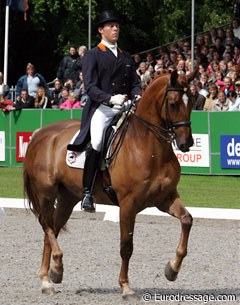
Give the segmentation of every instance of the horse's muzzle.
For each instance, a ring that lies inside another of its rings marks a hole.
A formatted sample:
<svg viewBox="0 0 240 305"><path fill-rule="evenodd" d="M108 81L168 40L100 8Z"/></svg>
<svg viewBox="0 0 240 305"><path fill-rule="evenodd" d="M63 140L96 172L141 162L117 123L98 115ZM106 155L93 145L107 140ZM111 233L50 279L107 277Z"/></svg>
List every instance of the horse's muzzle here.
<svg viewBox="0 0 240 305"><path fill-rule="evenodd" d="M176 143L179 149L183 152L187 152L189 151L191 146L193 146L194 142L192 136L188 137L187 139L181 138L183 139L178 139L177 137L176 142Z"/></svg>

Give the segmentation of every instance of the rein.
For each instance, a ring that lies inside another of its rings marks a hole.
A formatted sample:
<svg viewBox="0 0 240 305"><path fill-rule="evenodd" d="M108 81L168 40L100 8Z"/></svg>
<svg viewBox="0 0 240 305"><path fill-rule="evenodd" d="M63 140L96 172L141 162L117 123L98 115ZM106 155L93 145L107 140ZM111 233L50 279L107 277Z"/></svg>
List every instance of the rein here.
<svg viewBox="0 0 240 305"><path fill-rule="evenodd" d="M134 113L133 114L140 123L147 128L153 132L158 139L162 139L169 143L171 143L176 139L176 135L174 131L176 128L181 127L190 127L192 122L188 121L172 122L169 115L168 98L168 92L173 92L171 91L180 92L185 92L184 88L176 88L168 87L166 90L164 97L164 101L166 104L165 110L166 109L167 126L166 128L159 126L147 121L141 117ZM162 132L166 132L167 136L163 135Z"/></svg>

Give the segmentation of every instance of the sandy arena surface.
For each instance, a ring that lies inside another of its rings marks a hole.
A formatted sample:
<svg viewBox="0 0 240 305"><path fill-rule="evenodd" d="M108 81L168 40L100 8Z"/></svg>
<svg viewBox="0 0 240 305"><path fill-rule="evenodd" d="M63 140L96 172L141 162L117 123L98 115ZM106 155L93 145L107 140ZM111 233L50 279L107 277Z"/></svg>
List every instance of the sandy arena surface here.
<svg viewBox="0 0 240 305"><path fill-rule="evenodd" d="M119 240L119 224L103 220L104 213L89 214L82 212L74 212L68 223L68 231L62 233L59 237L59 242L63 252L64 272L63 283L55 285L57 293L52 296L42 295L41 290L41 284L37 274L40 267L43 242L43 232L36 218L29 212L23 209L5 209L5 214L0 216L0 252L1 256L0 279L0 305L76 305L87 304L112 305L129 304L121 298L121 291L118 285L118 277L120 269ZM140 298L137 304L153 304L176 305L188 304L192 305L205 304L240 304L240 222L229 220L194 219L194 224L190 236L188 254L184 261L182 269L176 282L169 282L165 279L164 272L165 264L173 257L178 242L180 231L180 224L178 220L168 217L151 216L139 215L137 219L134 238L134 252L130 262L129 278L132 287L138 294ZM221 301L208 300L211 295L225 299ZM232 294L238 299L234 301L223 301ZM149 296L153 299L148 302ZM168 298L167 302L162 298Z"/></svg>

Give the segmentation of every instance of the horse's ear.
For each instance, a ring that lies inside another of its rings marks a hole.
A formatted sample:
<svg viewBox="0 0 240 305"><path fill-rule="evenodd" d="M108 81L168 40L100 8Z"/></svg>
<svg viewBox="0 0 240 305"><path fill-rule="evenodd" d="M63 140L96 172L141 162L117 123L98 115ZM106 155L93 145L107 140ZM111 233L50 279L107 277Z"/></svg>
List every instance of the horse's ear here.
<svg viewBox="0 0 240 305"><path fill-rule="evenodd" d="M198 73L199 69L199 65L197 65L193 71L187 75L187 79L189 84L192 80L194 80L194 79Z"/></svg>
<svg viewBox="0 0 240 305"><path fill-rule="evenodd" d="M172 86L173 88L175 84L176 85L178 77L178 73L177 70L173 70L171 74L170 81L170 82Z"/></svg>

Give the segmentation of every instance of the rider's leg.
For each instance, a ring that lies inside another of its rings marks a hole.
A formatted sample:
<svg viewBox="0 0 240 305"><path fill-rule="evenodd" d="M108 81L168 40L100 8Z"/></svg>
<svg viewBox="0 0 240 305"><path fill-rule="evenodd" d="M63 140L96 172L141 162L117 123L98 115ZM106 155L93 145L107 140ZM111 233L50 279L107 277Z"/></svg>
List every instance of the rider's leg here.
<svg viewBox="0 0 240 305"><path fill-rule="evenodd" d="M82 201L82 208L86 211L93 211L95 210L94 206L92 192L93 194L93 187L95 179L95 177L97 173L98 164L100 153L94 149L90 146L89 146L86 151L86 158L84 167L83 180L83 193L85 197Z"/></svg>
<svg viewBox="0 0 240 305"><path fill-rule="evenodd" d="M83 193L85 196L82 202L82 208L87 211L94 211L93 196L93 188L98 165L99 158L102 144L103 133L110 123L115 115L119 113L120 109L112 108L104 105L100 105L96 110L91 120L90 130L91 142L91 148L86 151L86 158L84 167L83 182Z"/></svg>

